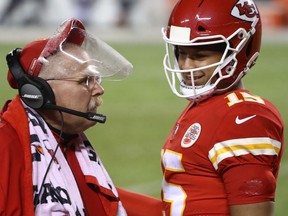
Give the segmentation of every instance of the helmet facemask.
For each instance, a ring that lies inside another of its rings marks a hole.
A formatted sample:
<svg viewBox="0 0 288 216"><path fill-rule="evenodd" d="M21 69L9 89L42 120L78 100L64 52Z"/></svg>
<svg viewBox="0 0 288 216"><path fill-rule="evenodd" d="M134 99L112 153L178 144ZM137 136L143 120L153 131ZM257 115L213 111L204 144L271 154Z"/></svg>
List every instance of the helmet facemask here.
<svg viewBox="0 0 288 216"><path fill-rule="evenodd" d="M243 77L250 69L250 65L247 65L241 73L235 74L237 63L238 65L237 55L245 46L249 40L250 37L253 33L253 29L247 33L244 28L240 28L227 38L221 35L198 37L191 40L186 37L185 39L185 32L187 28L183 28L174 26L170 26L170 38L167 37L167 30L162 28L163 38L166 43L166 54L163 62L165 74L173 93L182 98L186 98L193 101L200 101L209 97L213 94L226 91ZM177 57L177 46L189 46L193 47L200 46L216 46L221 44L224 45L222 57L219 61L212 64L200 67L183 70L179 68ZM215 67L214 71L208 81L202 85L195 85L193 74L197 71L207 69L213 67ZM183 73L191 73L191 85L185 85L183 78ZM253 61L255 61L259 54L259 53L253 57ZM180 36L184 34L184 38Z"/></svg>

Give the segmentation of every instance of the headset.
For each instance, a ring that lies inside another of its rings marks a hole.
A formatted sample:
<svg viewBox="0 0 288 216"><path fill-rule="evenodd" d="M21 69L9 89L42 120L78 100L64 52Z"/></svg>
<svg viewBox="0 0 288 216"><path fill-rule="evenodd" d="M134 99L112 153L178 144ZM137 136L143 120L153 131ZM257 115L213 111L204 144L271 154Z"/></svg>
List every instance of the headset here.
<svg viewBox="0 0 288 216"><path fill-rule="evenodd" d="M17 84L20 97L26 105L34 109L45 109L62 111L70 114L78 116L83 117L89 120L94 121L101 123L106 123L106 116L101 114L97 114L88 112L86 113L59 106L56 105L54 93L47 81L39 77L35 76L30 76L26 74L20 62L20 56L23 49L17 48L7 54L6 59L8 67L11 73Z"/></svg>

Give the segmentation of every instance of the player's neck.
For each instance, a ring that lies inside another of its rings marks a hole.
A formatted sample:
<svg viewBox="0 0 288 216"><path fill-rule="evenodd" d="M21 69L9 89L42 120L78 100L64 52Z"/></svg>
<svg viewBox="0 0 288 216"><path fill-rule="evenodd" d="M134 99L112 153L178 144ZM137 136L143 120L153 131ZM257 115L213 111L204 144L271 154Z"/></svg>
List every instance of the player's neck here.
<svg viewBox="0 0 288 216"><path fill-rule="evenodd" d="M238 90L245 89L243 82L241 80L233 86L231 88L229 91Z"/></svg>

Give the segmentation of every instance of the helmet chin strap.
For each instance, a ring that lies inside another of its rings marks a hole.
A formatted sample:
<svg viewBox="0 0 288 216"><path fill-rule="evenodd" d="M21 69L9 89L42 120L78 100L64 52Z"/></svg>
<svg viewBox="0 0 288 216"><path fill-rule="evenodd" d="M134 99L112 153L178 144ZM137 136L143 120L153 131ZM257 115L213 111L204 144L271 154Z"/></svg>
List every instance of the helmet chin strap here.
<svg viewBox="0 0 288 216"><path fill-rule="evenodd" d="M186 98L189 100L198 102L203 100L211 96L213 93L215 89L211 85L203 86L205 85L197 86L188 86L184 83L183 79L180 84L180 91L184 97L185 98Z"/></svg>

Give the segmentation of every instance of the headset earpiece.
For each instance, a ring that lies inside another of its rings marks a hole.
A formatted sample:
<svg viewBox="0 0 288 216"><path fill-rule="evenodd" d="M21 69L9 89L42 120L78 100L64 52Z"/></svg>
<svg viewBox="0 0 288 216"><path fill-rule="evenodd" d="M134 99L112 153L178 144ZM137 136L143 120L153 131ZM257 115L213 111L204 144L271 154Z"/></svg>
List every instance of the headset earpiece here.
<svg viewBox="0 0 288 216"><path fill-rule="evenodd" d="M7 54L6 58L9 69L18 86L18 89L20 97L24 102L26 104L30 107L36 109L42 108L47 104L55 104L55 97L53 91L48 83L43 79L39 77L29 76L26 74L20 62L20 56L22 49L17 48Z"/></svg>
<svg viewBox="0 0 288 216"><path fill-rule="evenodd" d="M29 77L26 75L28 79L26 79L30 81L25 83L19 87L19 93L22 100L30 107L35 109L42 108L47 104L55 104L55 99L54 94L49 84L43 79L39 77Z"/></svg>

